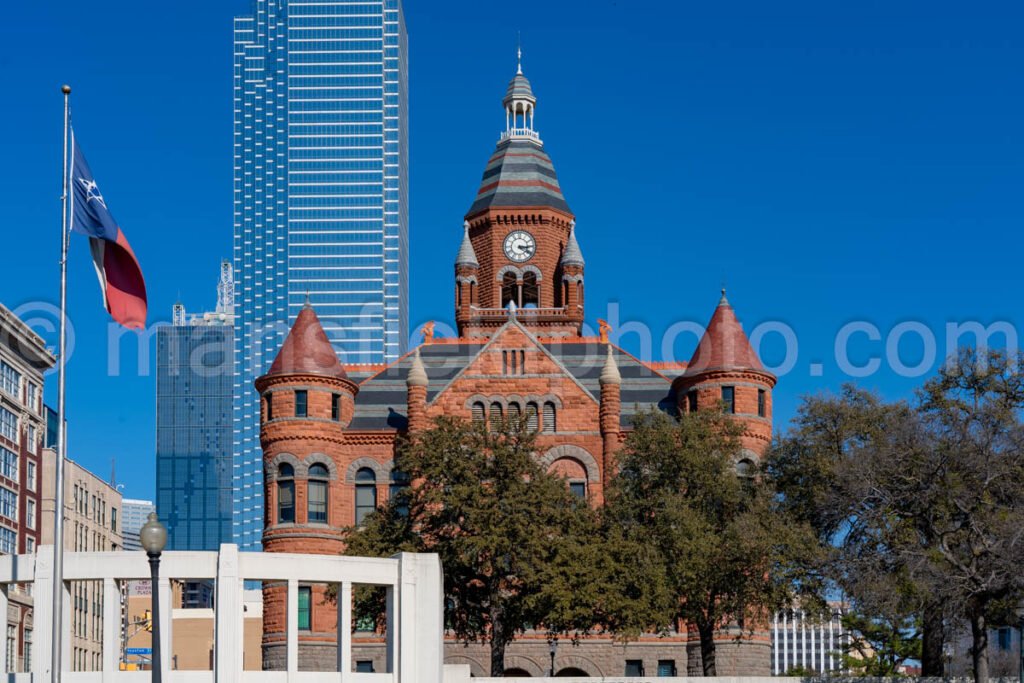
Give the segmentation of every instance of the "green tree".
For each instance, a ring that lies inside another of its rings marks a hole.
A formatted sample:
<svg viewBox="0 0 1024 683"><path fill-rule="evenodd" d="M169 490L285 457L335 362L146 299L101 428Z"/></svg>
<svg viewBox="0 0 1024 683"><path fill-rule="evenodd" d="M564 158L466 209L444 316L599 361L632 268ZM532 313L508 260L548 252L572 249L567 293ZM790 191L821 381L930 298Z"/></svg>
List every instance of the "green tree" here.
<svg viewBox="0 0 1024 683"><path fill-rule="evenodd" d="M546 472L536 461L533 432L520 423L506 423L499 428L442 417L429 429L401 445L397 463L414 484L348 534L348 554L386 556L400 550L439 553L444 571L447 629L465 642L486 642L490 645L492 675L502 675L506 648L516 635L531 627L544 628L552 635L572 635L592 629L602 592L598 573L606 563L598 546L596 515L588 503L574 496L561 478ZM379 596L365 595L366 600L356 608L379 613Z"/></svg>
<svg viewBox="0 0 1024 683"><path fill-rule="evenodd" d="M916 622L912 619L881 619L848 612L842 618L842 626L850 638L843 644L840 656L843 668L858 676L875 677L891 677L900 675L900 667L909 659L919 659L921 651L921 641Z"/></svg>
<svg viewBox="0 0 1024 683"><path fill-rule="evenodd" d="M642 602L645 619L658 619L657 628L668 629L680 622L695 625L700 636L703 674L716 676L715 634L728 625L751 628L788 599L800 569L816 546L806 526L774 510L772 493L759 476L739 476L735 467L741 453L742 424L719 411L702 411L673 418L657 412L639 414L618 458L619 472L611 483L604 512L605 527L637 547L659 568L649 574L663 582Z"/></svg>

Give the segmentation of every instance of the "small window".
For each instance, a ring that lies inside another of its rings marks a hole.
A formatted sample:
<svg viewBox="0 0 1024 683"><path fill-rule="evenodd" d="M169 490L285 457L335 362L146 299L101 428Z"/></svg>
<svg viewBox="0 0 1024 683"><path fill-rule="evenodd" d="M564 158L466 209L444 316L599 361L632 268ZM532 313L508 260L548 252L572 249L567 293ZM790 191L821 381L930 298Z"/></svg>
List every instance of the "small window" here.
<svg viewBox="0 0 1024 683"><path fill-rule="evenodd" d="M295 417L307 417L308 411L308 392L305 390L299 390L295 392Z"/></svg>
<svg viewBox="0 0 1024 683"><path fill-rule="evenodd" d="M389 498L396 503L396 510L400 516L407 517L409 513L408 501L404 493L410 486L409 476L405 473L396 469L392 469L392 482L390 487Z"/></svg>
<svg viewBox="0 0 1024 683"><path fill-rule="evenodd" d="M523 376L526 372L525 361L525 350L521 350L518 352L520 357L519 368L519 374Z"/></svg>
<svg viewBox="0 0 1024 683"><path fill-rule="evenodd" d="M270 422L273 418L273 395L269 393L265 396L266 417L266 421Z"/></svg>
<svg viewBox="0 0 1024 683"><path fill-rule="evenodd" d="M376 476L373 470L369 468L362 468L356 473L355 520L356 525L362 524L366 517L375 511L377 506Z"/></svg>
<svg viewBox="0 0 1024 683"><path fill-rule="evenodd" d="M336 421L340 421L340 400L341 398L339 394L332 394L331 405L331 412L332 420Z"/></svg>
<svg viewBox="0 0 1024 683"><path fill-rule="evenodd" d="M546 433L553 433L557 431L557 423L556 408L554 403L549 401L544 403L543 410L543 431Z"/></svg>
<svg viewBox="0 0 1024 683"><path fill-rule="evenodd" d="M625 667L624 676L644 676L644 669L642 660L625 660Z"/></svg>
<svg viewBox="0 0 1024 683"><path fill-rule="evenodd" d="M497 402L492 402L490 409L490 422L492 430L499 430L503 420L503 409L501 404Z"/></svg>
<svg viewBox="0 0 1024 683"><path fill-rule="evenodd" d="M754 477L756 465L750 458L745 458L737 462L736 467L736 472L739 477L748 479Z"/></svg>
<svg viewBox="0 0 1024 683"><path fill-rule="evenodd" d="M538 405L534 402L528 402L526 408L526 417L527 429L534 432L538 430Z"/></svg>
<svg viewBox="0 0 1024 683"><path fill-rule="evenodd" d="M766 391L763 389L758 389L758 417L766 417Z"/></svg>
<svg viewBox="0 0 1024 683"><path fill-rule="evenodd" d="M311 587L307 586L300 586L298 590L298 614L297 625L299 630L307 631L311 631Z"/></svg>
<svg viewBox="0 0 1024 683"><path fill-rule="evenodd" d="M1009 651L1012 644L1012 633L1010 628L1006 627L1003 627L998 630L998 648L1002 651Z"/></svg>
<svg viewBox="0 0 1024 683"><path fill-rule="evenodd" d="M328 485L329 471L325 465L318 463L309 467L308 496L308 523L328 523Z"/></svg>
<svg viewBox="0 0 1024 683"><path fill-rule="evenodd" d="M692 413L697 412L698 408L698 393L696 390L692 390L687 393L687 408L688 412Z"/></svg>
<svg viewBox="0 0 1024 683"><path fill-rule="evenodd" d="M587 486L585 481L570 481L569 486L570 492L575 496L582 499L586 499L587 495Z"/></svg>
<svg viewBox="0 0 1024 683"><path fill-rule="evenodd" d="M485 416L486 410L485 405L481 402L474 402L471 409L473 422L481 424L485 421Z"/></svg>
<svg viewBox="0 0 1024 683"><path fill-rule="evenodd" d="M658 660L658 666L657 677L673 677L677 675L675 660Z"/></svg>
<svg viewBox="0 0 1024 683"><path fill-rule="evenodd" d="M355 672L360 673L375 673L374 665L372 660L357 660L356 665Z"/></svg>
<svg viewBox="0 0 1024 683"><path fill-rule="evenodd" d="M721 389L721 396L725 412L732 414L736 414L735 395L735 388L732 386L723 386Z"/></svg>
<svg viewBox="0 0 1024 683"><path fill-rule="evenodd" d="M294 474L294 469L290 464L284 463L278 467L278 480L277 484L278 500L278 523L295 523L295 501Z"/></svg>

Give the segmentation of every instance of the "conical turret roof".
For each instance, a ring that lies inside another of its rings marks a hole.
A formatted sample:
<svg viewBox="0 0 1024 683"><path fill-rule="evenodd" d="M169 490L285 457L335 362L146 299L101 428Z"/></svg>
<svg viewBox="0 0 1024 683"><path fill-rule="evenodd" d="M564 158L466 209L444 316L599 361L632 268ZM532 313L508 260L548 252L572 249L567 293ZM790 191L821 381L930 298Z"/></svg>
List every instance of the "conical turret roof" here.
<svg viewBox="0 0 1024 683"><path fill-rule="evenodd" d="M341 364L334 349L326 335L318 318L311 305L307 302L298 315L267 375L296 374L312 374L341 379L347 379L347 374Z"/></svg>
<svg viewBox="0 0 1024 683"><path fill-rule="evenodd" d="M464 222L464 236L455 263L456 266L467 266L476 268L480 266L469 236L469 222Z"/></svg>
<svg viewBox="0 0 1024 683"><path fill-rule="evenodd" d="M694 375L715 370L751 370L759 372L766 372L752 347L732 307L726 298L723 290L721 299L686 370L686 375Z"/></svg>
<svg viewBox="0 0 1024 683"><path fill-rule="evenodd" d="M561 265L574 265L584 267L585 263L583 256L575 236L575 222L573 222L567 243L562 255L561 260Z"/></svg>

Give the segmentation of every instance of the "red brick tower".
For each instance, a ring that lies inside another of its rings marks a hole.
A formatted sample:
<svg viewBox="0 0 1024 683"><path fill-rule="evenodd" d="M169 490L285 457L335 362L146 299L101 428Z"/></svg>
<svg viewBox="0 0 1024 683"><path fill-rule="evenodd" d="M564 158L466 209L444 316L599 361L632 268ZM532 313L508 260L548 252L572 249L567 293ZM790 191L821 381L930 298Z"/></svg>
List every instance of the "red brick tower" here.
<svg viewBox="0 0 1024 683"><path fill-rule="evenodd" d="M343 472L342 447L345 428L352 419L357 385L349 379L309 303L302 309L269 372L255 381L261 397L261 444L263 452L265 495L265 526L262 543L266 552L289 552L338 555L343 551L342 529L348 522L342 511L342 496L336 495L339 472ZM315 609L325 603L325 588L321 586L300 587L299 661L304 669L320 670L336 661L335 609ZM263 668L283 670L286 653L286 585L264 583Z"/></svg>
<svg viewBox="0 0 1024 683"><path fill-rule="evenodd" d="M509 305L519 310L519 321L545 337L578 335L583 321L582 294L583 260L573 231L574 217L561 192L555 170L533 125L537 100L520 66L503 99L507 125L485 170L476 199L466 215L466 232L456 265L457 290L456 319L460 337L487 337L508 320Z"/></svg>
<svg viewBox="0 0 1024 683"><path fill-rule="evenodd" d="M684 374L675 381L680 411L689 411L715 407L724 403L726 410L745 423L746 433L743 437L744 455L736 466L740 470L748 468L761 457L772 438L771 410L772 406L771 393L776 381L775 376L765 370L753 349L723 289L721 299Z"/></svg>

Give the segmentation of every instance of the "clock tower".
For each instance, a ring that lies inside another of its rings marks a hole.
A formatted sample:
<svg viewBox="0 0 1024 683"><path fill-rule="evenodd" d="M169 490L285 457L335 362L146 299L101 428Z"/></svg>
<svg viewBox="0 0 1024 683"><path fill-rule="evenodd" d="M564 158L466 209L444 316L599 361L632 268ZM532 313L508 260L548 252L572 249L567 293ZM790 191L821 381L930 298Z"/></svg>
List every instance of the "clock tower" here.
<svg viewBox="0 0 1024 683"><path fill-rule="evenodd" d="M583 319L583 259L575 234L575 220L559 186L554 167L533 124L537 100L520 64L503 100L507 124L486 167L476 198L465 217L463 240L456 259L456 320L461 337L488 337L514 314L525 327L542 337L578 337Z"/></svg>

